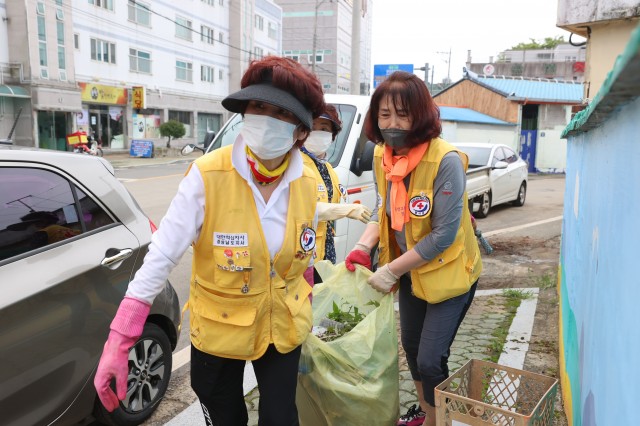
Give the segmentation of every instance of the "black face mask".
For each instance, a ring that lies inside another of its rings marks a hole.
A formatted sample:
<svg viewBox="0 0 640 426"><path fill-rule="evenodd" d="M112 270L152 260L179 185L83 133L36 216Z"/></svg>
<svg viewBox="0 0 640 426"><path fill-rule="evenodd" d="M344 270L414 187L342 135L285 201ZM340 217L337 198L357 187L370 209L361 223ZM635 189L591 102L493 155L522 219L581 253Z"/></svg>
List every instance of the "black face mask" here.
<svg viewBox="0 0 640 426"><path fill-rule="evenodd" d="M393 128L388 129L380 129L380 131L386 144L393 148L403 148L407 146L406 138L409 132L408 130L399 129Z"/></svg>

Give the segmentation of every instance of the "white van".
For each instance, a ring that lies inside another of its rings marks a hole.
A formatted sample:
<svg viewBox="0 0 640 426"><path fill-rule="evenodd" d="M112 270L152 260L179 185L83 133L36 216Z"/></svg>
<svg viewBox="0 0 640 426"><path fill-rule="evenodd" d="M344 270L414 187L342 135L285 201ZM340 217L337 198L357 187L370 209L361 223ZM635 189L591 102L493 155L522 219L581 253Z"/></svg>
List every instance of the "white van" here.
<svg viewBox="0 0 640 426"><path fill-rule="evenodd" d="M372 209L376 206L377 195L374 189L372 168L374 143L368 140L363 131L364 120L371 100L368 96L326 94L325 101L335 106L342 121L342 130L339 134L327 153L327 158L339 177L340 183L345 189L347 203L361 203ZM335 246L337 262L342 262L363 233L365 225L359 221L346 219L341 219L336 222ZM242 125L242 118L240 114L234 114L226 123L207 147L206 152L228 145L232 144L236 138Z"/></svg>

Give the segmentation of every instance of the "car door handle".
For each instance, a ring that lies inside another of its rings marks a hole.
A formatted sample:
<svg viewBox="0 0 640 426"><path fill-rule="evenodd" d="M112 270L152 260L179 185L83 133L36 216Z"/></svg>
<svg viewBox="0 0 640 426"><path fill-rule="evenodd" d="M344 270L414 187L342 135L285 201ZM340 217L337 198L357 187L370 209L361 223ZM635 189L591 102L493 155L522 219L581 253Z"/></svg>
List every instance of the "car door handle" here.
<svg viewBox="0 0 640 426"><path fill-rule="evenodd" d="M130 257L133 253L133 249L123 249L114 255L106 257L102 260L101 265L109 267Z"/></svg>

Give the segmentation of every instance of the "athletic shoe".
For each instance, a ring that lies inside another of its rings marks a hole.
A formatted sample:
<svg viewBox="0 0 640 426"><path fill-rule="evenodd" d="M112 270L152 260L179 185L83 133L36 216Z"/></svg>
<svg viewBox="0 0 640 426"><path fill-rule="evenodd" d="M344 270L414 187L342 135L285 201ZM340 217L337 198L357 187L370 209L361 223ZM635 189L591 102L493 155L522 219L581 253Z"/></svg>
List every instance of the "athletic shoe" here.
<svg viewBox="0 0 640 426"><path fill-rule="evenodd" d="M408 409L407 413L401 416L397 423L397 426L421 426L425 419L426 414L418 408L418 405L414 404Z"/></svg>

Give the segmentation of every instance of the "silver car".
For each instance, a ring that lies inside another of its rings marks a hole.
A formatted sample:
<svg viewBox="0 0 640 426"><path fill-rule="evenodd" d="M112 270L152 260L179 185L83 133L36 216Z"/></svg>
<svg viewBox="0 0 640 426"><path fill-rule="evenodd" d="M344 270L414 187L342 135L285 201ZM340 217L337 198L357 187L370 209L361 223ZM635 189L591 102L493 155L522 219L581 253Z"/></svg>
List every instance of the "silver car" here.
<svg viewBox="0 0 640 426"><path fill-rule="evenodd" d="M489 176L491 190L482 196L479 210L473 215L480 218L486 218L491 208L500 204L509 203L520 208L525 203L528 180L528 165L515 151L505 144L453 142L453 145L469 155L469 169L488 166L492 169Z"/></svg>
<svg viewBox="0 0 640 426"><path fill-rule="evenodd" d="M177 342L180 317L178 297L168 281L164 291L156 298L142 336L130 352L127 396L118 409L109 414L102 408L93 385L93 379L111 322L133 276L141 265L155 227L114 175L114 170L107 161L98 157L51 151L0 147L0 273L2 290L0 296L0 422L4 425L69 425L96 419L107 424L130 425L139 424L151 415L164 395L171 375L173 350Z"/></svg>

